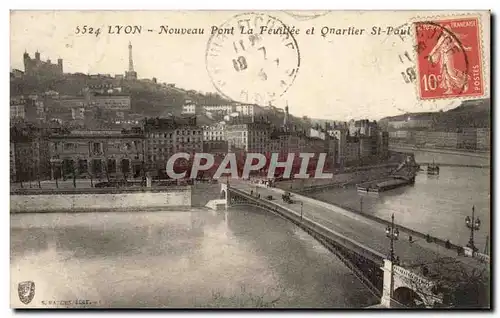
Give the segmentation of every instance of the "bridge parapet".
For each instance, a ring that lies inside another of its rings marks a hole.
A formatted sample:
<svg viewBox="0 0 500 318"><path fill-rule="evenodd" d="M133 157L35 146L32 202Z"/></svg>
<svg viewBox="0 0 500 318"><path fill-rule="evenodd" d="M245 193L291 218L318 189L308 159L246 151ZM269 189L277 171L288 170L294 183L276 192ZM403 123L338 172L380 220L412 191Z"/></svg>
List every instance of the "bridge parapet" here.
<svg viewBox="0 0 500 318"><path fill-rule="evenodd" d="M391 261L386 259L382 268L384 272L384 279L383 292L381 302L382 305L388 308L407 307L433 307L437 304L442 304L443 300L443 294L436 289L436 282L432 280L401 266L396 265Z"/></svg>
<svg viewBox="0 0 500 318"><path fill-rule="evenodd" d="M384 255L345 236L329 229L320 224L309 219L286 207L280 205L275 202L254 196L236 188L227 187L222 190L222 186L220 191L225 190L227 193L226 198L228 207L239 205L251 205L259 207L290 221L304 230L329 250L339 257L339 258L368 288L376 297L381 297L382 291L383 276L380 267L383 263Z"/></svg>

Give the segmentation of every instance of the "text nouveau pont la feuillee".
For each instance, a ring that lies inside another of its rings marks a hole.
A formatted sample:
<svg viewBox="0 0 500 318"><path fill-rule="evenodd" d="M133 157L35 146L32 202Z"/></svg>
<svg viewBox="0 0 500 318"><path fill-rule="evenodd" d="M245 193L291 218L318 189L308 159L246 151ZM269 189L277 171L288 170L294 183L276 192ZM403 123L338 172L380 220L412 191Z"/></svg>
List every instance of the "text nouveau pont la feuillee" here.
<svg viewBox="0 0 500 318"><path fill-rule="evenodd" d="M216 26L204 27L182 28L163 25L151 28L140 25L113 25L103 26L79 25L75 27L75 34L98 36L102 34L119 35L137 35L150 33L162 35L206 35L248 35L291 35L293 36L301 34L310 35L319 35L325 37L330 35L343 36L360 36L367 35L378 36L382 35L389 36L395 35L396 36L409 35L413 32L410 25L405 25L399 26L373 26L370 28L359 28L354 26L342 27L320 26L313 26L303 29L297 28L294 26L286 26L276 27L260 26L256 28L245 26Z"/></svg>

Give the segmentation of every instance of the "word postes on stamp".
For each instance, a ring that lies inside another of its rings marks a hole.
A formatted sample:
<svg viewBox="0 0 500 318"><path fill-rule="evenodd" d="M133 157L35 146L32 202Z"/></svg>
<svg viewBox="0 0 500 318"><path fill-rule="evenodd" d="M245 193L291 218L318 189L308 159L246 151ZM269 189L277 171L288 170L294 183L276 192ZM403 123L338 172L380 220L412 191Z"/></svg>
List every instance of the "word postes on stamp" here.
<svg viewBox="0 0 500 318"><path fill-rule="evenodd" d="M479 21L477 18L460 18L462 19L439 20L420 22L415 22L417 42L416 46L419 95L420 99L434 99L458 97L481 97L484 93L484 86L482 66L482 52Z"/></svg>
<svg viewBox="0 0 500 318"><path fill-rule="evenodd" d="M214 86L223 96L237 102L264 105L270 104L284 94L294 82L300 67L300 55L297 42L293 35L293 30L276 18L262 13L245 13L234 17L219 27L217 31L213 33L208 42L206 54L206 64L207 70Z"/></svg>

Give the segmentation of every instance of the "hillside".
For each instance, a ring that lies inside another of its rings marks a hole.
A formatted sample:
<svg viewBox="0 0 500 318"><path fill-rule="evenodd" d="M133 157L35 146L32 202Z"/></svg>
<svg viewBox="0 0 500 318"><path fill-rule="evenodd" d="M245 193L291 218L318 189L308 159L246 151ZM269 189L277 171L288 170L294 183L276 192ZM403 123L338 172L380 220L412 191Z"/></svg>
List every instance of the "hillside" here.
<svg viewBox="0 0 500 318"><path fill-rule="evenodd" d="M433 128L437 130L447 131L451 131L462 128L467 128L471 127L476 128L487 128L491 127L491 99L480 99L478 100L464 101L457 107L444 112L434 112L408 113L396 116L386 117L379 121L382 125L386 125L390 121L397 121L404 120L409 117L415 119L424 118L428 119L429 118L433 119Z"/></svg>
<svg viewBox="0 0 500 318"><path fill-rule="evenodd" d="M58 91L62 95L78 95L82 94L82 89L88 85L103 84L111 84L116 87L122 87L123 93L130 93L131 97L131 107L133 112L150 117L159 116L167 111L175 115L180 114L184 101L189 99L200 104L218 104L231 103L220 95L213 93L202 94L193 90L187 91L183 89L159 84L155 83L150 80L129 81L125 80L110 78L102 78L96 79L84 74L76 74L65 74L64 77L43 77L25 76L21 79L11 78L10 83L10 90L11 96L19 95L40 94L50 90Z"/></svg>

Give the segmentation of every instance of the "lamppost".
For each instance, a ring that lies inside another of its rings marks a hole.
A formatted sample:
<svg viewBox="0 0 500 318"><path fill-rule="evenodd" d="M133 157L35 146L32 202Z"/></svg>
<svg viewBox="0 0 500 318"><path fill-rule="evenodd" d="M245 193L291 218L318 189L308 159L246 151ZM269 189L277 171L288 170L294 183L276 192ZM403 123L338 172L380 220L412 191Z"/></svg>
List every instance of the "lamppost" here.
<svg viewBox="0 0 500 318"><path fill-rule="evenodd" d="M364 212L363 211L363 197L360 197L360 213Z"/></svg>
<svg viewBox="0 0 500 318"><path fill-rule="evenodd" d="M390 256L389 254L390 260L390 285L389 298L389 302L390 304L392 297L393 299L394 279L394 263L397 262L397 261L394 254L394 241L399 239L399 231L396 227L395 229L394 218L394 214L392 214L391 221L391 226L386 227L385 231L386 235L390 240Z"/></svg>
<svg viewBox="0 0 500 318"><path fill-rule="evenodd" d="M472 218L468 216L465 219L466 226L470 229L470 238L467 247L471 248L474 252L478 250L477 249L474 244L474 231L479 230L481 223L480 219L479 218L475 218L474 213L475 215L475 208L473 205L472 210Z"/></svg>
<svg viewBox="0 0 500 318"><path fill-rule="evenodd" d="M394 249L394 241L399 239L399 231L396 227L395 229L394 220L394 214L392 214L391 221L391 226L388 226L385 231L386 235L390 240L390 258L391 262L395 262Z"/></svg>
<svg viewBox="0 0 500 318"><path fill-rule="evenodd" d="M301 208L300 212L302 213L300 213L301 217L301 221L303 218L303 203L301 200L300 205L301 203Z"/></svg>

